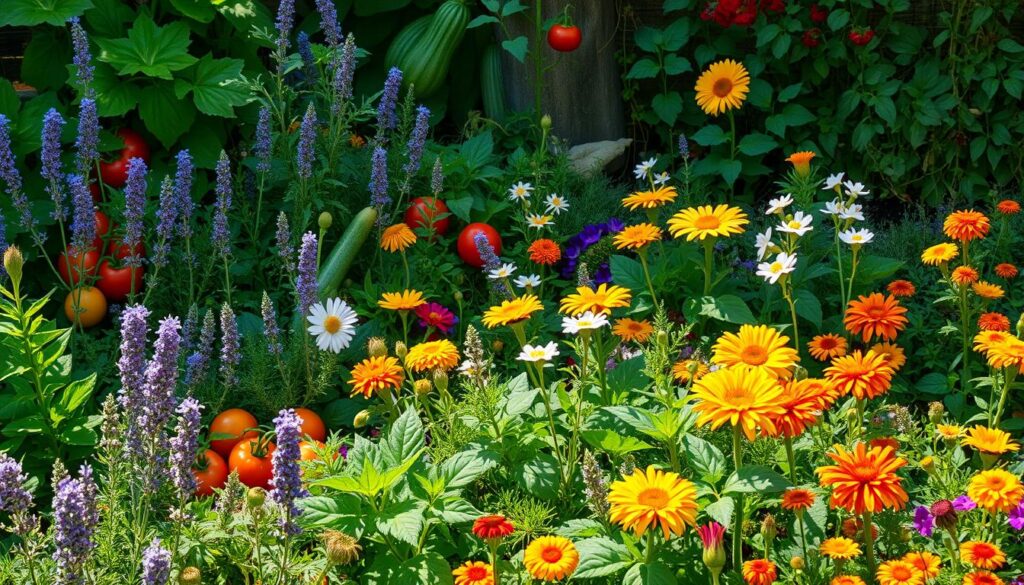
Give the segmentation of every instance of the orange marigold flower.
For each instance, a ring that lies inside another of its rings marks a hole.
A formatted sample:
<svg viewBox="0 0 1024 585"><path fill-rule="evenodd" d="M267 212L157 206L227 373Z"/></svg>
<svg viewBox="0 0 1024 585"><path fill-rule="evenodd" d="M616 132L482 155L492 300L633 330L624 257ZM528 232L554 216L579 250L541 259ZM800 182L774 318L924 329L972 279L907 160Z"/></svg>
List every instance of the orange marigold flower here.
<svg viewBox="0 0 1024 585"><path fill-rule="evenodd" d="M991 428L981 425L976 425L966 431L966 436L962 442L963 445L972 447L982 453L999 456L1011 451L1017 451L1021 448L1017 442L1013 441L1009 433L997 428Z"/></svg>
<svg viewBox="0 0 1024 585"><path fill-rule="evenodd" d="M952 239L965 242L984 237L989 233L990 227L989 218L982 213L974 210L964 210L951 213L945 220L943 226L944 233Z"/></svg>
<svg viewBox="0 0 1024 585"><path fill-rule="evenodd" d="M502 514L481 516L475 520L472 529L473 533L478 537L485 540L492 539L499 539L511 535L514 531L514 525Z"/></svg>
<svg viewBox="0 0 1024 585"><path fill-rule="evenodd" d="M923 585L924 581L924 574L912 564L906 561L900 560L891 560L881 564L876 571L876 579L880 585Z"/></svg>
<svg viewBox="0 0 1024 585"><path fill-rule="evenodd" d="M1019 272L1017 267L1011 263L1000 263L995 266L994 271L997 276L1004 279L1012 279L1016 277Z"/></svg>
<svg viewBox="0 0 1024 585"><path fill-rule="evenodd" d="M886 342L882 342L871 346L870 350L878 354L884 355L886 359L886 364L892 368L894 372L899 370L906 362L905 352L900 346Z"/></svg>
<svg viewBox="0 0 1024 585"><path fill-rule="evenodd" d="M1008 317L998 312L988 312L980 314L978 321L978 326L981 331L989 331L1006 332L1010 330L1010 322Z"/></svg>
<svg viewBox="0 0 1024 585"><path fill-rule="evenodd" d="M1006 368L1015 367L1024 372L1024 341L1007 333L1000 332L984 331L975 336L975 344L976 350L979 346L986 355L988 364L993 367L1000 368ZM979 338L985 336L985 341L979 344Z"/></svg>
<svg viewBox="0 0 1024 585"><path fill-rule="evenodd" d="M743 565L742 572L744 580L748 585L771 585L777 578L777 573L775 564L771 561L766 559L756 559L747 561Z"/></svg>
<svg viewBox="0 0 1024 585"><path fill-rule="evenodd" d="M812 506L816 498L815 493L807 489L792 488L785 491L783 495L781 505L784 509L802 512Z"/></svg>
<svg viewBox="0 0 1024 585"><path fill-rule="evenodd" d="M879 512L885 508L902 509L908 500L908 496L901 486L901 477L895 472L907 464L906 460L896 456L890 447L869 447L861 441L849 452L841 445L834 445L835 452L827 454L837 464L816 468L820 483L824 487L832 487L830 503L833 508L841 508L858 515L868 512Z"/></svg>
<svg viewBox="0 0 1024 585"><path fill-rule="evenodd" d="M653 333L653 327L648 320L642 320L638 321L630 318L619 318L615 323L612 329L613 334L619 337L625 342L630 342L635 341L639 343L643 343L647 341Z"/></svg>
<svg viewBox="0 0 1024 585"><path fill-rule="evenodd" d="M1005 585L1005 582L999 577L990 571L984 570L979 570L965 575L962 581L963 585Z"/></svg>
<svg viewBox="0 0 1024 585"><path fill-rule="evenodd" d="M835 334L829 333L816 336L808 343L808 350L812 357L820 361L828 361L833 358L846 355L847 345L845 338Z"/></svg>
<svg viewBox="0 0 1024 585"><path fill-rule="evenodd" d="M941 560L939 556L927 551L922 551L918 552L909 552L901 559L913 565L924 574L926 579L930 580L936 578L940 572Z"/></svg>
<svg viewBox="0 0 1024 585"><path fill-rule="evenodd" d="M898 279L900 280L895 280L889 283L886 290L896 297L912 297L916 292L916 287L910 280Z"/></svg>
<svg viewBox="0 0 1024 585"><path fill-rule="evenodd" d="M528 251L530 260L539 265L551 265L557 263L561 258L561 251L557 243L549 239L538 239L529 246Z"/></svg>
<svg viewBox="0 0 1024 585"><path fill-rule="evenodd" d="M779 403L784 412L773 419L775 429L772 433L766 430L767 435L775 437L780 435L791 438L801 435L807 427L813 425L818 419L825 403L831 404L827 397L828 391L827 385L820 380L811 379L799 380L791 380L779 382L783 390Z"/></svg>
<svg viewBox="0 0 1024 585"><path fill-rule="evenodd" d="M976 295L984 299L993 300L1001 298L1005 295L1005 291L1002 287L984 281L980 281L972 284L972 289Z"/></svg>
<svg viewBox="0 0 1024 585"><path fill-rule="evenodd" d="M492 569L491 564L480 561L468 561L452 571L455 585L494 585Z"/></svg>
<svg viewBox="0 0 1024 585"><path fill-rule="evenodd" d="M845 537L833 537L822 542L819 548L822 555L834 560L847 560L859 557L861 552L858 542ZM857 527L855 526L851 529L854 531L853 536L856 536ZM843 532L847 534L846 525L844 521L843 528Z"/></svg>
<svg viewBox="0 0 1024 585"><path fill-rule="evenodd" d="M1017 339L1008 332L991 330L982 330L973 338L974 350L988 355L995 346L1002 344L1011 339Z"/></svg>
<svg viewBox="0 0 1024 585"><path fill-rule="evenodd" d="M684 384L690 381L692 371L694 381L701 379L705 375L710 372L709 366L703 362L691 359L684 359L675 363L672 368L673 377L679 382Z"/></svg>
<svg viewBox="0 0 1024 585"><path fill-rule="evenodd" d="M1003 215L1015 215L1021 211L1021 207L1019 203L1013 200L1006 199L999 202L996 206L996 210Z"/></svg>
<svg viewBox="0 0 1024 585"><path fill-rule="evenodd" d="M894 453L899 449L900 445L897 439L890 437L877 437L869 440L869 447L890 447Z"/></svg>
<svg viewBox="0 0 1024 585"><path fill-rule="evenodd" d="M841 575L835 577L831 580L829 585L865 585L865 583L859 576L851 575Z"/></svg>
<svg viewBox="0 0 1024 585"><path fill-rule="evenodd" d="M892 367L888 365L886 356L869 350L863 355L859 349L849 355L834 359L831 366L825 369L826 379L833 383L841 396L852 394L858 399L872 399L885 393L889 390L894 372Z"/></svg>
<svg viewBox="0 0 1024 585"><path fill-rule="evenodd" d="M1006 558L1005 554L998 545L982 541L969 541L961 544L959 548L961 560L974 566L981 569L996 570L1000 569L1006 562Z"/></svg>
<svg viewBox="0 0 1024 585"><path fill-rule="evenodd" d="M857 300L851 300L847 309L844 324L848 331L855 335L860 334L865 343L873 337L879 337L887 341L895 339L898 333L906 327L908 321L905 315L907 309L901 306L896 298L890 295L885 297L880 293L873 293L867 296L860 295Z"/></svg>
<svg viewBox="0 0 1024 585"><path fill-rule="evenodd" d="M766 434L776 434L774 420L785 412L781 405L782 388L775 379L760 370L738 367L720 369L705 376L696 382L688 398L696 401L693 410L700 414L697 423L700 427L710 423L713 430L727 424L740 428L749 441L753 441L758 427Z"/></svg>
<svg viewBox="0 0 1024 585"><path fill-rule="evenodd" d="M952 271L951 280L958 285L962 286L975 283L979 280L980 276L977 270L969 266L959 266Z"/></svg>
<svg viewBox="0 0 1024 585"><path fill-rule="evenodd" d="M800 151L792 154L784 160L793 164L795 172L800 176L805 177L809 175L810 171L810 161L817 155L812 151Z"/></svg>
<svg viewBox="0 0 1024 585"><path fill-rule="evenodd" d="M992 469L980 472L973 477L968 484L967 495L983 509L989 512L1001 511L1007 513L1018 506L1024 497L1024 487L1017 476L1002 469Z"/></svg>
<svg viewBox="0 0 1024 585"><path fill-rule="evenodd" d="M404 380L404 372L397 358L385 356L369 357L354 366L351 371L351 378L348 383L352 385L352 395L361 394L366 398L370 398L376 391L399 388Z"/></svg>

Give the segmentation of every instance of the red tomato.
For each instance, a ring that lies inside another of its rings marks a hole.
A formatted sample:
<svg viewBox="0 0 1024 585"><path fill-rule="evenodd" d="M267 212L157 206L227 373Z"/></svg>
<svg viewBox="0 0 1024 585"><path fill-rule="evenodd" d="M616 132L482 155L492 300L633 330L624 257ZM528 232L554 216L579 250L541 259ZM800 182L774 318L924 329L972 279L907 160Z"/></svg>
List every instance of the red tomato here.
<svg viewBox="0 0 1024 585"><path fill-rule="evenodd" d="M314 449L319 449L323 448L324 444L318 441L315 442L301 441L299 445L300 449L300 460L305 461L311 461L319 459Z"/></svg>
<svg viewBox="0 0 1024 585"><path fill-rule="evenodd" d="M205 460L205 466L202 470L195 466L191 469L198 483L195 495L200 497L213 495L215 489L223 488L226 483L229 474L226 462L219 454L212 450L207 449L204 454Z"/></svg>
<svg viewBox="0 0 1024 585"><path fill-rule="evenodd" d="M94 212L95 218L95 223L96 237L93 244L97 250L102 250L104 240L110 232L110 221L108 216L101 211L97 210Z"/></svg>
<svg viewBox="0 0 1024 585"><path fill-rule="evenodd" d="M575 50L580 46L582 38L581 31L578 26L568 26L560 24L553 24L548 32L547 40L550 47L561 52L571 52Z"/></svg>
<svg viewBox="0 0 1024 585"><path fill-rule="evenodd" d="M237 443L231 451L228 463L229 470L238 472L240 482L249 487L259 487L270 490L270 481L273 476L272 454L276 450L276 446L271 442L267 442L263 447L263 453L254 453L260 443L255 439L246 439Z"/></svg>
<svg viewBox="0 0 1024 585"><path fill-rule="evenodd" d="M133 158L142 158L148 165L150 161L150 151L149 147L140 134L129 128L120 128L117 133L124 143L124 147L118 154L116 159L109 161L100 161L100 178L107 184L116 188L122 188L127 181L128 161Z"/></svg>
<svg viewBox="0 0 1024 585"><path fill-rule="evenodd" d="M210 425L210 435L218 434L229 435L236 438L215 439L211 441L211 448L223 457L229 457L235 445L244 438L248 439L257 437L256 428L258 424L254 416L242 409L234 408L220 412Z"/></svg>
<svg viewBox="0 0 1024 585"><path fill-rule="evenodd" d="M501 255L502 245L501 239L497 231L489 225L484 223L472 223L465 227L460 234L457 241L457 248L460 258L466 263L477 268L481 268L484 264L477 249L474 239L477 233L483 233L493 248L496 255Z"/></svg>
<svg viewBox="0 0 1024 585"><path fill-rule="evenodd" d="M435 235L445 235L449 227L449 209L444 201L431 197L420 197L412 200L412 201L404 216L404 221L411 229L432 227Z"/></svg>
<svg viewBox="0 0 1024 585"><path fill-rule="evenodd" d="M99 186L97 182L91 181L89 184L89 189L94 203L99 203L101 200L101 191Z"/></svg>
<svg viewBox="0 0 1024 585"><path fill-rule="evenodd" d="M143 286L145 270L145 266L137 266L134 270L134 289L132 285L133 271L131 267L114 268L109 260L103 260L99 267L99 278L96 285L104 294L109 301L118 303L123 302L129 297L133 290L136 294L141 291Z"/></svg>
<svg viewBox="0 0 1024 585"><path fill-rule="evenodd" d="M60 254L57 259L57 269L63 281L69 284L78 284L83 275L90 277L95 275L100 256L98 251L94 250L90 250L82 254L76 254L68 252Z"/></svg>
<svg viewBox="0 0 1024 585"><path fill-rule="evenodd" d="M320 416L310 409L304 408L295 408L294 411L302 420L300 436L304 438L308 436L312 440L320 442L326 440L327 433L325 424Z"/></svg>

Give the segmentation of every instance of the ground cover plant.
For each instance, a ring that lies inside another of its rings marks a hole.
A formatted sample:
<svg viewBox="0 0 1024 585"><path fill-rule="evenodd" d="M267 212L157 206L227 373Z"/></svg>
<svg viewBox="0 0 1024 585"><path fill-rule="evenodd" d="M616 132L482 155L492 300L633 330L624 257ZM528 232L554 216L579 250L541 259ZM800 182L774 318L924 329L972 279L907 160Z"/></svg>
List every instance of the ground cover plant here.
<svg viewBox="0 0 1024 585"><path fill-rule="evenodd" d="M541 109L469 127L458 141L439 139L436 114L401 68L393 67L369 95L356 90L368 55L342 28L335 2L318 0L305 12L287 0L276 8L273 31L256 29L264 62L230 94L254 114L205 163L191 147L161 151L140 131L99 113L98 63L110 58L75 14L59 17L73 43L69 85L51 99L0 113L0 184L5 192L3 278L0 288L0 583L65 584L426 584L485 585L538 583L895 585L1020 583L1024 504L1019 435L1023 422L1024 320L1017 297L1020 196L999 192L939 209L909 209L897 219L858 166L836 167L815 150L764 151L772 192L754 194L707 182L708 158L722 157L669 128L670 151L636 160L626 181L581 175ZM728 119L732 144L751 143L733 122L750 107L757 77L745 62L722 55L696 73L683 98L709 128ZM569 9L553 22L541 23L529 59L579 47ZM485 2L477 26L530 12L521 2ZM421 26L446 29L470 4L447 0Z"/></svg>

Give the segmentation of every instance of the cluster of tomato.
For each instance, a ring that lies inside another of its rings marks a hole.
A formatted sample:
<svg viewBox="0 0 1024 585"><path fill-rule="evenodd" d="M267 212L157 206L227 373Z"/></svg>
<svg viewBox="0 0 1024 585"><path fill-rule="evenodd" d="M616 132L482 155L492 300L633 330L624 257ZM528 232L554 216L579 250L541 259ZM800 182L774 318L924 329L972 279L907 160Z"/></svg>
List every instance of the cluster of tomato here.
<svg viewBox="0 0 1024 585"><path fill-rule="evenodd" d="M276 448L269 434L260 432L256 418L244 409L233 408L221 412L211 423L209 431L209 447L201 454L193 471L198 483L196 495L201 496L211 495L226 484L230 472L237 472L240 482L247 486L269 489L273 473L272 456ZM301 434L305 439L300 442L300 460L313 460L317 458L317 450L322 449L327 436L327 429L322 419L314 411L304 408L295 408L295 412L302 421Z"/></svg>
<svg viewBox="0 0 1024 585"><path fill-rule="evenodd" d="M76 320L76 304L78 308L77 320L84 327L91 327L101 322L106 315L108 302L120 303L127 300L132 291L138 292L142 289L145 270L144 266L131 267L124 265L124 260L131 256L145 258L145 249L140 242L134 250L113 237L113 227L108 216L100 210L95 210L96 238L89 249L84 251L74 251L68 248L57 257L57 268L62 280L74 289L65 298L65 312L71 322ZM128 128L122 128L118 133L125 145L114 160L102 161L99 166L99 175L104 184L114 188L122 188L127 182L128 161L136 157L150 163L150 148L139 134ZM90 185L94 201L98 203L101 197L99 185L93 181Z"/></svg>
<svg viewBox="0 0 1024 585"><path fill-rule="evenodd" d="M412 229L424 228L432 231L435 236L442 236L446 234L449 228L449 209L444 201L431 197L420 197L412 201L404 216L404 222ZM491 245L496 255L500 255L502 248L502 241L500 235L493 227L485 223L478 222L467 225L460 233L457 240L457 253L466 264L480 269L485 264L480 255L475 240L477 234L483 234Z"/></svg>

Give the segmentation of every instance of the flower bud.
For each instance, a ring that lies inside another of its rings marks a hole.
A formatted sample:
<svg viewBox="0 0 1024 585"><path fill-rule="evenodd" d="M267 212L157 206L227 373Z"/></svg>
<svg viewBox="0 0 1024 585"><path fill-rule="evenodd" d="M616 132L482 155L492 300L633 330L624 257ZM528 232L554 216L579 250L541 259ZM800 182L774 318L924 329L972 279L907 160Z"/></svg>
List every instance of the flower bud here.
<svg viewBox="0 0 1024 585"><path fill-rule="evenodd" d="M929 420L934 424L940 424L945 413L945 409L942 402L935 401L929 404L928 415Z"/></svg>
<svg viewBox="0 0 1024 585"><path fill-rule="evenodd" d="M181 571L178 578L178 585L201 585L202 577L200 570L194 566L188 566Z"/></svg>
<svg viewBox="0 0 1024 585"><path fill-rule="evenodd" d="M504 347L504 342L499 339L493 341L491 345L492 351L497 352L501 352Z"/></svg>
<svg viewBox="0 0 1024 585"><path fill-rule="evenodd" d="M11 245L6 250L3 255L3 261L4 267L14 283L19 283L22 276L22 270L24 262L23 256L17 246Z"/></svg>
<svg viewBox="0 0 1024 585"><path fill-rule="evenodd" d="M663 330L659 329L656 334L656 341L659 347L667 347L669 341L669 337L668 332Z"/></svg>
<svg viewBox="0 0 1024 585"><path fill-rule="evenodd" d="M453 299L454 299L456 303L460 303L463 301L464 297L463 293L461 291L457 290L453 293Z"/></svg>
<svg viewBox="0 0 1024 585"><path fill-rule="evenodd" d="M795 571L802 571L805 567L805 562L802 556L793 556L790 560L790 567Z"/></svg>
<svg viewBox="0 0 1024 585"><path fill-rule="evenodd" d="M399 341L395 343L395 353L398 358L403 361L408 353L408 350L404 342Z"/></svg>
<svg viewBox="0 0 1024 585"><path fill-rule="evenodd" d="M858 425L860 416L855 408L849 408L845 414L848 424L852 427Z"/></svg>
<svg viewBox="0 0 1024 585"><path fill-rule="evenodd" d="M952 503L948 500L943 499L937 501L930 506L930 513L934 516L936 525L945 530L955 533L957 526L957 513Z"/></svg>
<svg viewBox="0 0 1024 585"><path fill-rule="evenodd" d="M933 457L927 456L922 458L919 463L922 469L930 475L935 473L935 463Z"/></svg>
<svg viewBox="0 0 1024 585"><path fill-rule="evenodd" d="M777 534L777 527L775 519L772 514L766 514L762 521L761 528L761 534L768 548L770 549L773 541Z"/></svg>
<svg viewBox="0 0 1024 585"><path fill-rule="evenodd" d="M798 365L794 367L793 376L793 381L800 381L804 380L808 378L808 371L803 367Z"/></svg>
<svg viewBox="0 0 1024 585"><path fill-rule="evenodd" d="M550 115L544 114L540 121L540 125L542 129L546 131L551 129L553 121Z"/></svg>
<svg viewBox="0 0 1024 585"><path fill-rule="evenodd" d="M323 534L323 539L328 562L334 565L348 565L358 560L362 549L355 538L345 533L335 530L326 530Z"/></svg>
<svg viewBox="0 0 1024 585"><path fill-rule="evenodd" d="M383 357L387 355L388 351L385 339L378 337L372 337L368 343L368 354L372 357Z"/></svg>
<svg viewBox="0 0 1024 585"><path fill-rule="evenodd" d="M1016 329L1017 337L1024 337L1024 313L1022 313L1018 320L1016 325Z"/></svg>
<svg viewBox="0 0 1024 585"><path fill-rule="evenodd" d="M266 499L266 492L264 489L257 487L252 487L246 493L246 504L249 509L258 509L263 507Z"/></svg>
<svg viewBox="0 0 1024 585"><path fill-rule="evenodd" d="M325 211L319 215L318 224L321 230L326 230L330 228L333 222L333 217L329 212Z"/></svg>
<svg viewBox="0 0 1024 585"><path fill-rule="evenodd" d="M353 428L360 428L364 427L368 423L370 416L370 412L364 409L358 412L355 416L353 422Z"/></svg>
<svg viewBox="0 0 1024 585"><path fill-rule="evenodd" d="M436 369L433 373L433 384L437 387L439 391L444 392L448 389L449 378L447 374L444 370L440 369Z"/></svg>
<svg viewBox="0 0 1024 585"><path fill-rule="evenodd" d="M417 396L423 396L427 394L431 391L431 382L426 379L417 379L413 385L414 391Z"/></svg>

